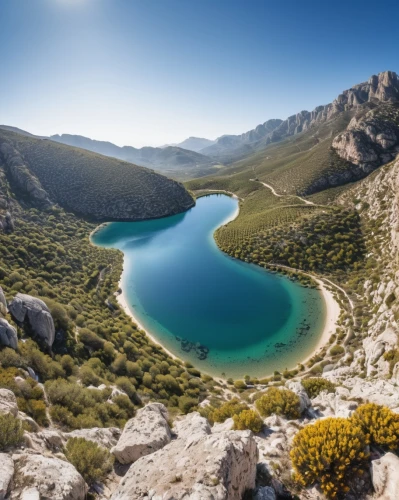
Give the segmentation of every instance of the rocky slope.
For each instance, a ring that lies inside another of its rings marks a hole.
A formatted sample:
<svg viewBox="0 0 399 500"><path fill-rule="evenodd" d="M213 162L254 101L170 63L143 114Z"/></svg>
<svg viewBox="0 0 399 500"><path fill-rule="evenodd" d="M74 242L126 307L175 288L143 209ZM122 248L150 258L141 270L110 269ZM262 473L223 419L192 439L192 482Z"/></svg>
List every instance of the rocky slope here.
<svg viewBox="0 0 399 500"><path fill-rule="evenodd" d="M12 132L0 130L0 154L8 180L14 189L29 202L42 208L57 203L66 209L98 221L111 220L140 220L177 214L186 210L194 205L193 199L181 184L145 168L53 142L48 140L28 137Z"/></svg>

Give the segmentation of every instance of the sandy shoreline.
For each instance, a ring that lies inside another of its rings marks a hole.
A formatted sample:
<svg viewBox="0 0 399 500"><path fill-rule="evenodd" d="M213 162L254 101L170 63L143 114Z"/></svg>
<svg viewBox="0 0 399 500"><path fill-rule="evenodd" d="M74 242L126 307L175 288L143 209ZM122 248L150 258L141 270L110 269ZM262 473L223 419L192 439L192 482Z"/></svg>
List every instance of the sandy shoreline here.
<svg viewBox="0 0 399 500"><path fill-rule="evenodd" d="M298 364L305 364L323 348L328 343L331 336L335 331L337 326L337 322L341 312L340 306L335 299L331 291L327 290L325 283L320 279L308 273L304 272L302 274L310 276L318 285L325 304L325 318L323 330L317 343L311 354L305 359L298 361L297 365L291 369L295 369ZM137 326L141 330L146 334L153 343L159 346L174 359L184 362L180 357L174 354L169 350L150 333L140 322L134 314L128 303L122 287L122 276L119 282L119 288L121 292L117 297L117 301L121 307ZM239 215L239 203L235 212L224 221L215 230L232 221ZM257 378L265 378L270 377L274 373L269 373ZM207 372L199 367L197 368L204 373ZM215 378L220 379L220 376L216 376L209 374ZM102 225L93 231L93 233L100 229Z"/></svg>

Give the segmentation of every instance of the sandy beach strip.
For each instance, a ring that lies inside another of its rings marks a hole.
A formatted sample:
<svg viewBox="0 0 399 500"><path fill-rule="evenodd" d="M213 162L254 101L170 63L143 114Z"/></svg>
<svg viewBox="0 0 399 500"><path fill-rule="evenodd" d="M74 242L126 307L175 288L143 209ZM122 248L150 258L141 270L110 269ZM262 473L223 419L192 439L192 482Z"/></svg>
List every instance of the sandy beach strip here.
<svg viewBox="0 0 399 500"><path fill-rule="evenodd" d="M153 343L160 347L170 356L174 359L180 361L184 363L184 360L183 360L174 354L170 351L155 338L140 322L134 315L131 309L128 304L121 285L121 280L119 283L119 289L123 291L117 295L117 300L119 304L124 311L132 320L139 330L143 331L149 338Z"/></svg>

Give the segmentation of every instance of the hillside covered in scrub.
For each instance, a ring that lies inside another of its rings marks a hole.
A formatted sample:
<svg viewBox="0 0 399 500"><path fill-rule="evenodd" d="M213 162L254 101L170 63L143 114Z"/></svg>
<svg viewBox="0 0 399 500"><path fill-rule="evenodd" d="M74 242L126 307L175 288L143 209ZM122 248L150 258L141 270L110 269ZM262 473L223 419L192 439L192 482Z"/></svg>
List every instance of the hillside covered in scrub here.
<svg viewBox="0 0 399 500"><path fill-rule="evenodd" d="M181 184L145 168L90 152L56 143L49 140L30 137L17 133L0 129L0 161L11 185L20 196L24 196L35 202L38 207L49 206L55 203L68 210L90 219L99 221L122 220L139 220L167 216L183 212L194 205L193 199Z"/></svg>
<svg viewBox="0 0 399 500"><path fill-rule="evenodd" d="M122 252L91 246L88 235L94 230L93 215L71 207L61 188L75 185L67 176L73 171L84 187L96 168L118 174L137 167L70 147L1 131L0 200L0 465L0 490L8 499L51 498L62 500L106 499L121 500L156 498L235 500L395 500L399 484L399 340L398 195L399 161L391 161L392 144L374 142L376 163L358 163L363 179L343 176L338 186L323 185L310 196L298 188L325 177L326 157L334 160L328 167L339 172L352 171L354 157L331 147L368 132L370 114L362 133L354 132L355 120L345 129L348 136L335 140L330 131L348 113L363 113L362 102L358 108L345 109L319 126L327 133L323 147L308 138L312 128L269 146L267 150L281 153L280 163L274 158L273 168L238 166L224 175L191 181L188 186L199 196L211 190L229 191L240 198L240 214L235 220L219 228L214 236L220 248L231 256L276 272L285 273L305 286L324 285L332 294L341 312L333 334L309 359L259 380L248 375L242 380L216 380L189 364L173 358L151 340L125 314L116 299L123 262ZM154 198L160 196L156 183L149 189L128 191L147 215ZM194 201L180 185L137 166L145 181L154 178L187 197L187 206ZM107 187L100 179L92 180L96 190L103 189L109 201L115 185L122 191L130 178L107 179ZM395 114L373 100L371 104L395 127ZM83 206L89 202L82 196L72 201ZM294 150L309 146L300 158Z"/></svg>

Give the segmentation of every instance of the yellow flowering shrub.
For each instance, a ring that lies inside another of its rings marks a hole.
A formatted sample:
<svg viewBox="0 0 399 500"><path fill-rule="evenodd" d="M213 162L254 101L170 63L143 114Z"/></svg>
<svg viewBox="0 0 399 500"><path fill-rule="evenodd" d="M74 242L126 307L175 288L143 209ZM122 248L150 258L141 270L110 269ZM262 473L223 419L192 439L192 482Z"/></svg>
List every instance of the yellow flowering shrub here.
<svg viewBox="0 0 399 500"><path fill-rule="evenodd" d="M293 446L290 454L295 473L295 480L301 485L305 487L318 484L327 498L334 499L338 494L349 491L349 482L358 474L362 473L367 464L368 455L365 450L367 443L366 438L360 426L355 424L353 420L342 418L328 418L307 426L296 434L293 441Z"/></svg>
<svg viewBox="0 0 399 500"><path fill-rule="evenodd" d="M390 409L386 407L372 403L368 403L357 408L357 409L351 417L354 422L361 427L366 437L367 443L371 445L375 445L396 449L399 445L399 415L395 413Z"/></svg>
<svg viewBox="0 0 399 500"><path fill-rule="evenodd" d="M234 430L244 430L248 429L255 433L260 432L263 426L263 422L258 413L253 410L250 409L246 410L242 410L239 414L233 415L234 425Z"/></svg>
<svg viewBox="0 0 399 500"><path fill-rule="evenodd" d="M248 405L244 403L237 398L233 398L233 399L224 403L218 408L213 411L211 416L211 420L215 422L221 423L230 418L238 414L244 410L248 410Z"/></svg>
<svg viewBox="0 0 399 500"><path fill-rule="evenodd" d="M267 392L256 401L256 408L262 416L269 416L273 414L282 415L292 419L300 418L300 399L293 391L286 389L281 389L274 387L270 387Z"/></svg>

